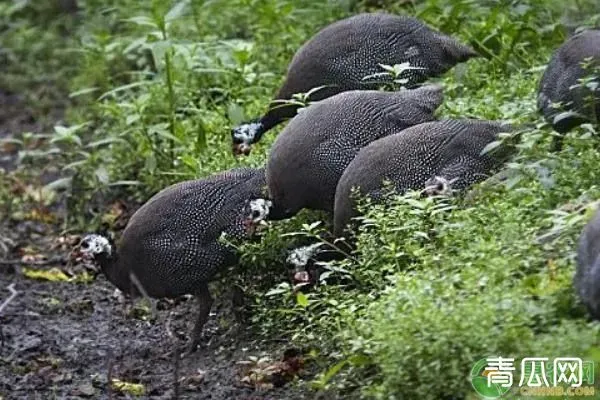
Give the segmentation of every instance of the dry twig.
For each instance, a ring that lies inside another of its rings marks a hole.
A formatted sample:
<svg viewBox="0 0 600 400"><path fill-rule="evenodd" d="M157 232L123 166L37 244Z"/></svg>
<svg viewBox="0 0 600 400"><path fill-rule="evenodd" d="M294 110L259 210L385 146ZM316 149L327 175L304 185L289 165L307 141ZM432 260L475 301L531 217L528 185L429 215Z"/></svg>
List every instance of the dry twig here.
<svg viewBox="0 0 600 400"><path fill-rule="evenodd" d="M10 284L7 288L11 293L7 299L1 304L0 305L0 314L4 310L13 299L17 296L18 292L15 288L15 284L13 283L14 284Z"/></svg>
<svg viewBox="0 0 600 400"><path fill-rule="evenodd" d="M7 288L11 293L7 299L1 304L0 305L0 315L2 312L8 305L17 296L18 292L15 288L15 283L11 283ZM0 347L4 347L4 335L0 326Z"/></svg>

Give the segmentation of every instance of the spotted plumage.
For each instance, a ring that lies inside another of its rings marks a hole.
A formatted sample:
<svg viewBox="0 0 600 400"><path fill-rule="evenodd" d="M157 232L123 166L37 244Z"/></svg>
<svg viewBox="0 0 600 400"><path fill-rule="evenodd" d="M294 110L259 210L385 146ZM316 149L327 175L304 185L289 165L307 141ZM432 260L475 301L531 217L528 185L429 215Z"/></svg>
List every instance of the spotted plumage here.
<svg viewBox="0 0 600 400"><path fill-rule="evenodd" d="M260 124L250 140L246 141L247 136L242 133L248 129L239 127L233 129L232 134L235 154L248 153L251 145L259 140L264 133L285 120L295 116L298 106L292 105L282 106L281 100L291 99L295 93L307 93L313 89L320 88L311 94L310 101L318 101L347 90L376 90L381 83L381 79L362 79L383 72L379 64L392 65L406 63L419 68L405 71L401 77L407 80L405 86L411 88L429 78L443 74L457 64L476 56L475 52L469 47L448 36L432 29L416 18L379 12L359 14L333 23L324 28L302 46L295 54L287 70L286 78L278 92L268 112L260 118L251 123Z"/></svg>
<svg viewBox="0 0 600 400"><path fill-rule="evenodd" d="M600 30L589 30L574 35L555 51L541 79L538 94L538 109L558 133L565 133L584 122L600 122L600 89L593 90L580 84L579 80L588 76L598 76L600 65ZM590 96L596 98L595 106L585 98ZM592 62L589 70L582 67L588 60ZM596 79L596 85L600 85L600 81ZM570 112L567 116L566 112Z"/></svg>
<svg viewBox="0 0 600 400"><path fill-rule="evenodd" d="M281 210L288 217L305 208L332 212L336 185L344 170L361 148L374 140L400 131L413 125L434 120L434 113L443 100L442 88L437 85L429 85L417 89L394 92L372 91L346 91L309 106L289 123L273 144L266 167L268 190L275 209Z"/></svg>
<svg viewBox="0 0 600 400"><path fill-rule="evenodd" d="M200 304L200 315L192 338L196 344L203 325L207 318L212 301L207 284L217 272L236 263L237 257L234 251L218 240L224 233L235 239L244 239L268 212L259 206L269 205L263 201L255 204L253 200L262 198L265 185L264 169L240 168L216 174L207 178L179 183L160 191L135 212L126 226L117 249L113 249L108 240L96 234L86 236L79 245L80 253L90 256L97 262L108 279L123 292L135 296L140 292L137 281L147 295L156 298L168 297L172 298L187 294L195 294ZM249 203L255 212L249 221L245 211Z"/></svg>
<svg viewBox="0 0 600 400"><path fill-rule="evenodd" d="M407 129L402 132L382 138L363 148L348 166L338 183L335 196L334 235L342 236L351 218L357 215L352 189L356 187L362 195L368 195L375 200L379 200L384 181L390 181L398 192L428 189L430 194L461 190L483 179L494 169L501 165L508 153L504 147L492 154L481 155L482 150L491 142L497 140L499 133L511 131L511 127L498 122L471 120L444 120L425 123Z"/></svg>
<svg viewBox="0 0 600 400"><path fill-rule="evenodd" d="M594 319L600 319L600 210L597 210L592 218L585 227L580 237L577 255L577 269L574 278L574 285L577 293L582 302Z"/></svg>

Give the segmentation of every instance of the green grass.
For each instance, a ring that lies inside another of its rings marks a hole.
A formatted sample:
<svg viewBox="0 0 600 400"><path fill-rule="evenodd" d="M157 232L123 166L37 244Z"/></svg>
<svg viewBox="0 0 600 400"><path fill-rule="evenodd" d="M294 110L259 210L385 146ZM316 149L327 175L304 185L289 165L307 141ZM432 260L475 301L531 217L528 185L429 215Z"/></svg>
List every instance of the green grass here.
<svg viewBox="0 0 600 400"><path fill-rule="evenodd" d="M268 133L248 158L237 160L231 156L229 129L243 119L261 115L279 84L295 50L318 29L339 18L376 7L419 16L433 26L475 46L485 57L460 65L441 78L446 99L439 113L443 117L501 119L531 127L521 134L517 155L507 167L508 180L477 185L466 198L442 202L435 199L418 200L408 195L366 209L365 223L357 233L358 249L353 258L329 264L329 275L316 287L301 294L288 285L284 266L286 250L325 226L309 225L326 217L306 212L291 220L271 224L261 243L242 244L242 265L230 280L243 286L252 297L252 321L258 337L282 337L314 349L322 373L314 379L315 388L337 388L341 393L386 399L473 398L468 375L475 361L487 356L577 356L600 361L598 325L588 320L572 289L576 242L600 195L598 142L595 128L586 125L568 135L564 149L556 155L549 152L552 132L535 110L538 81L553 49L567 37L567 26L598 23L600 11L592 0L566 5L560 1L525 0L519 1L424 0L402 5L392 1L226 0L174 2L88 1L77 16L64 15L47 6L24 2L23 9L0 5L3 32L0 45L9 62L0 82L4 88L27 94L27 105L42 119L56 103L66 108L65 122L50 131L45 145L31 149L32 135L21 136L22 170L42 164L50 157L70 179L59 183L71 193L66 228L84 231L97 229L105 211L91 208L98 198L131 197L141 202L167 184L242 165L261 166L280 127Z"/></svg>

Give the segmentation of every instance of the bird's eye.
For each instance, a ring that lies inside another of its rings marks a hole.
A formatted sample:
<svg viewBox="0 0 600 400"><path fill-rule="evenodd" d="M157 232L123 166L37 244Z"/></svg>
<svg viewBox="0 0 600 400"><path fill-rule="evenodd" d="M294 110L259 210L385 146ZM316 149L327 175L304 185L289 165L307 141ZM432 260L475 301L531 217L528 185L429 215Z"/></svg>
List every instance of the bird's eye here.
<svg viewBox="0 0 600 400"><path fill-rule="evenodd" d="M256 210L255 209L252 213L252 217L254 218L258 218L260 216L260 212Z"/></svg>
<svg viewBox="0 0 600 400"><path fill-rule="evenodd" d="M85 250L89 248L89 242L87 241L85 241L81 243L80 247Z"/></svg>

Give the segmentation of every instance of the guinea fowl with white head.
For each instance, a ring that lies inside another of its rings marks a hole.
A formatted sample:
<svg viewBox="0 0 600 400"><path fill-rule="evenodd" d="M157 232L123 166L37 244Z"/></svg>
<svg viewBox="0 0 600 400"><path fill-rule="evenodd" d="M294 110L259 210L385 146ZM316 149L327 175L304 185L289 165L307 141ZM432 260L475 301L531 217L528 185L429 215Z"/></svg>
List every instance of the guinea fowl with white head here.
<svg viewBox="0 0 600 400"><path fill-rule="evenodd" d="M173 298L192 293L198 300L199 312L190 340L189 351L195 349L200 340L203 327L208 318L213 301L207 285L217 272L236 264L238 257L233 250L219 240L223 233L235 239L246 239L253 235L257 226L268 216L270 202L263 199L265 182L264 169L241 168L219 173L206 178L174 184L156 194L134 213L127 225L117 247L106 237L96 234L87 235L82 240L77 249L82 258L95 262L108 280L125 294L134 297L144 294L154 298Z"/></svg>
<svg viewBox="0 0 600 400"><path fill-rule="evenodd" d="M347 236L354 224L353 218L357 216L356 199L351 192L356 188L359 196L368 196L375 202L381 201L383 197L384 182L389 181L396 192L401 194L411 190L420 190L425 195L448 195L465 190L475 183L485 180L491 172L502 166L512 152L507 146L500 146L492 153L480 154L489 143L500 140L500 133L512 131L512 127L501 122L473 120L443 120L424 123L406 129L402 132L384 137L362 148L345 170L337 185L335 196L333 235L335 241ZM294 262L297 272L300 273L308 261L319 255L330 246L318 246L312 245L295 249L288 259ZM351 251L351 243L347 240L339 244L344 246L344 251Z"/></svg>
<svg viewBox="0 0 600 400"><path fill-rule="evenodd" d="M360 14L334 22L321 30L297 51L288 67L285 80L271 103L271 107L263 116L233 128L231 133L234 155L250 153L252 145L260 140L264 133L286 120L295 117L299 104L284 102L299 93L311 93L308 101L318 101L347 90L377 90L381 84L381 79L363 79L384 72L380 65L394 65L408 63L412 68L403 72L399 78L406 79L405 87L412 88L428 79L445 73L457 64L478 56L473 49L451 37L434 30L414 17L377 12Z"/></svg>
<svg viewBox="0 0 600 400"><path fill-rule="evenodd" d="M416 89L393 92L375 91L347 91L313 104L306 108L286 126L273 145L266 165L266 174L269 196L277 213L290 218L303 208L332 212L337 183L346 168L362 147L380 138L399 132L411 126L434 120L434 113L443 101L442 87L438 85L428 85Z"/></svg>

